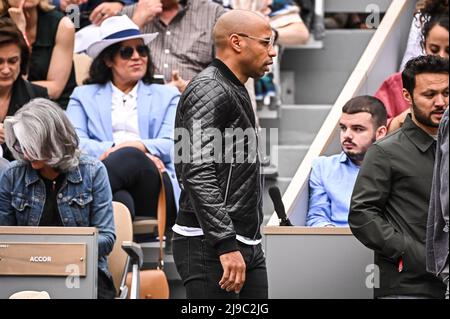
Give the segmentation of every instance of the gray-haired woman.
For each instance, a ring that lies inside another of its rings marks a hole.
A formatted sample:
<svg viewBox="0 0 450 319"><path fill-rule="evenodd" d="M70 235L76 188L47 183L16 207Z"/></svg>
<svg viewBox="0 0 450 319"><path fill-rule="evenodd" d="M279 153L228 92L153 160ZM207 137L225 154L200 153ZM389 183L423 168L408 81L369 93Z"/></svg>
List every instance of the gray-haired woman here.
<svg viewBox="0 0 450 319"><path fill-rule="evenodd" d="M78 147L78 139L74 129L65 114L58 105L46 99L40 98L31 101L24 106L12 117L7 117L4 122L6 142L16 161L10 164L0 179L0 225L11 226L36 226L97 227L99 234L98 264L99 268L98 298L114 297L115 291L107 266L107 256L112 250L115 239L115 233L112 206L112 196L105 167L100 161L80 154Z"/></svg>

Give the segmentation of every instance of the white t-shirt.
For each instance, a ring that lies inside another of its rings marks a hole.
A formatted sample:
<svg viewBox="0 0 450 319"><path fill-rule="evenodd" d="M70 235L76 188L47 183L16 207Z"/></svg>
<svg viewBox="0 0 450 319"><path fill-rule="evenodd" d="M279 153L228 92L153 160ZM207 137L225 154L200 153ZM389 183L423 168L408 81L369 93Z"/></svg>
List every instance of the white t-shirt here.
<svg viewBox="0 0 450 319"><path fill-rule="evenodd" d="M140 140L138 121L137 98L137 93L139 81L132 90L127 94L124 93L111 83L112 89L112 112L111 116L112 120L113 138L115 144L119 144L128 141L139 141Z"/></svg>
<svg viewBox="0 0 450 319"><path fill-rule="evenodd" d="M183 236L189 237L200 236L204 235L204 231L200 228L183 226L176 224L172 227L173 231ZM244 244L254 246L260 244L262 240L260 239L256 240L242 236L237 234L236 236L236 240L237 240Z"/></svg>

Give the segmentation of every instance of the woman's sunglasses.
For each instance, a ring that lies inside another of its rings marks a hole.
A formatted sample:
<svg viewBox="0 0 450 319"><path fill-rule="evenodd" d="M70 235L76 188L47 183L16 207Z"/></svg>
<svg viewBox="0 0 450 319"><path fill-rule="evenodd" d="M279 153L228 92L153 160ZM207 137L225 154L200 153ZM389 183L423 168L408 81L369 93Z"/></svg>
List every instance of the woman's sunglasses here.
<svg viewBox="0 0 450 319"><path fill-rule="evenodd" d="M135 50L136 50L140 57L144 58L149 56L149 50L147 46L145 45L139 45L136 47L124 46L119 49L119 54L122 59L127 60L131 59L133 55Z"/></svg>

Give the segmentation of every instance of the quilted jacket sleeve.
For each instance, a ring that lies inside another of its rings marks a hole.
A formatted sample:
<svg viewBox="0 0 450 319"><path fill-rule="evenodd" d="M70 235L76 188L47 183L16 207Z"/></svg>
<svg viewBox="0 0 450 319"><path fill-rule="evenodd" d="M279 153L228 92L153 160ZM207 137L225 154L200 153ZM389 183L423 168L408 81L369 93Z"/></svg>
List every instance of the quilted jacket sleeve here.
<svg viewBox="0 0 450 319"><path fill-rule="evenodd" d="M223 87L216 80L205 80L189 87L183 95L180 106L176 126L186 129L189 133L188 144L186 140L182 148L189 148L190 160L181 163L181 170L177 169L180 173L183 186L194 208L196 216L208 242L214 246L219 255L237 250L236 235L231 218L225 208L223 193L219 185L214 161L208 156L213 153L213 144L218 140L210 139L202 139L201 135L216 129L223 131L228 122L229 115L234 104L230 100Z"/></svg>

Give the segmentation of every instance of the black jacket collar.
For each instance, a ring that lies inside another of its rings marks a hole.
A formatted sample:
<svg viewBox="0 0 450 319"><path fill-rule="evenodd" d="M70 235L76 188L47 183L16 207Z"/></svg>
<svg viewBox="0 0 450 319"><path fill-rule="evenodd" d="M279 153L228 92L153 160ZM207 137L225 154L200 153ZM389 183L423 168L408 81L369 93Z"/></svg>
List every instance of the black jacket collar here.
<svg viewBox="0 0 450 319"><path fill-rule="evenodd" d="M243 86L243 85L235 75L228 67L226 64L225 64L220 60L216 58L212 61L211 65L218 68L223 75L228 79L234 83L239 86Z"/></svg>

